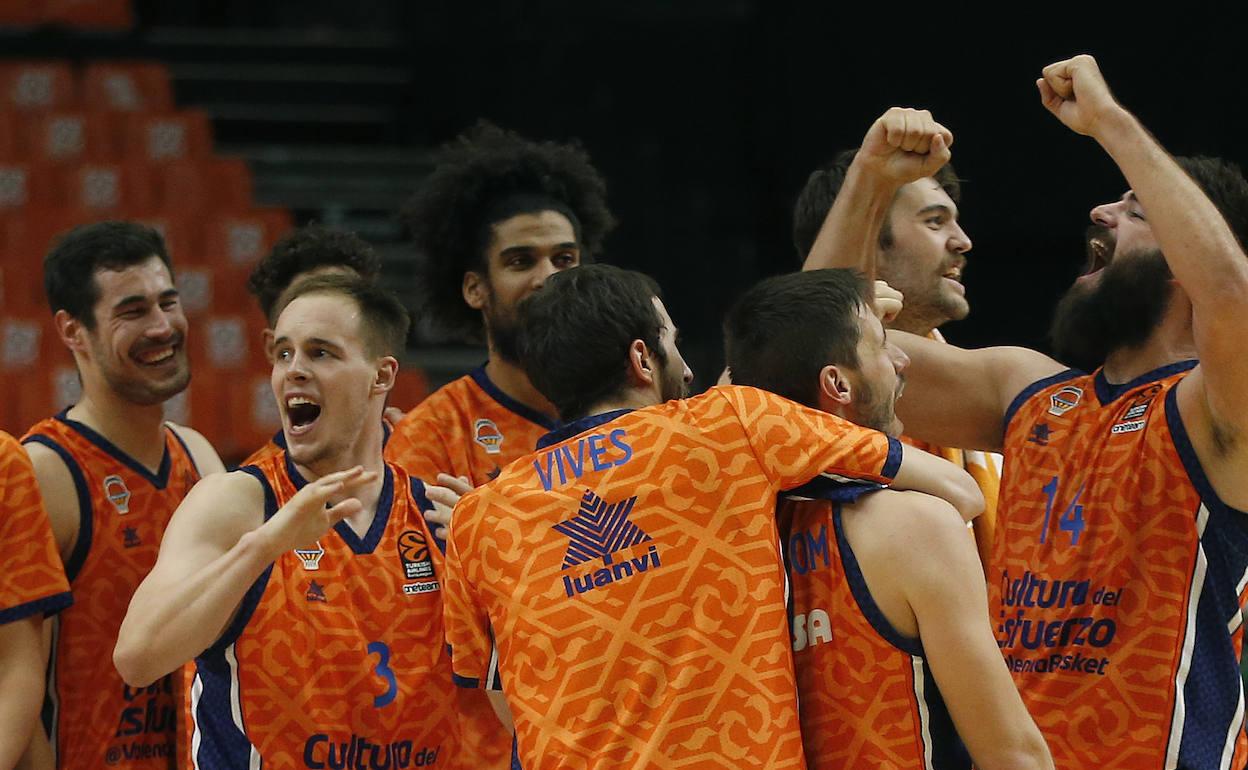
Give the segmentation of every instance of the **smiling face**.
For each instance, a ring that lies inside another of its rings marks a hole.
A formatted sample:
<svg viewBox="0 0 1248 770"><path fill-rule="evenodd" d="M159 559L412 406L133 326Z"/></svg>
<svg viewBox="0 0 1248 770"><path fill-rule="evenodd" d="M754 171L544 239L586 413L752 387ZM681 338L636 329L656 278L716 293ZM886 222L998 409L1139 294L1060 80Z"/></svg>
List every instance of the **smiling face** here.
<svg viewBox="0 0 1248 770"><path fill-rule="evenodd" d="M90 352L77 358L83 371L84 386L89 388L101 383L129 402L145 406L159 404L185 389L190 378L185 342L187 322L168 268L157 256L119 270L98 269L92 277L98 291L98 298L93 308L94 329L80 327Z"/></svg>
<svg viewBox="0 0 1248 770"><path fill-rule="evenodd" d="M864 304L857 309L860 334L857 350L858 366L846 370L854 389L854 398L845 416L854 423L895 436L901 435L903 425L896 415L896 403L904 389L904 372L909 363L907 355L888 340L886 332L878 318Z"/></svg>
<svg viewBox="0 0 1248 770"><path fill-rule="evenodd" d="M579 265L581 253L574 227L567 217L555 210L515 215L491 226L491 237L485 253L486 275L474 271L465 274L463 290L465 301L472 307L483 312L486 328L495 351L503 358L514 363L518 360L515 344L517 330L516 321L516 308L521 301L542 287L550 275Z"/></svg>
<svg viewBox="0 0 1248 770"><path fill-rule="evenodd" d="M326 462L338 467L356 446L367 425L379 426L386 388L382 386L386 362L393 364L393 358L372 356L361 329L361 312L353 299L339 294L317 293L300 296L290 302L280 314L274 332L271 385L279 407L290 456L296 464L307 467Z"/></svg>
<svg viewBox="0 0 1248 770"><path fill-rule="evenodd" d="M957 205L934 178L926 178L905 185L899 190L890 209L888 235L879 264L879 276L904 294L904 307L893 327L918 334L925 334L948 321L965 318L969 311L962 280L962 272L972 243L959 224Z"/></svg>

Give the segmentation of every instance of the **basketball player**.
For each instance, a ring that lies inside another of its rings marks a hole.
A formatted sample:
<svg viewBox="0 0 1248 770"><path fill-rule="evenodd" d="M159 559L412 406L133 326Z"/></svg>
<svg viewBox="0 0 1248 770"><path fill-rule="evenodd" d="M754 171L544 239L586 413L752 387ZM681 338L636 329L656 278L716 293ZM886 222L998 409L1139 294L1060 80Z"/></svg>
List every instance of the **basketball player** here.
<svg viewBox="0 0 1248 770"><path fill-rule="evenodd" d="M941 767L982 768L1053 768L1047 749L1002 662L988 619L982 569L960 517L947 503L928 495L823 483L784 492L778 516L791 592L790 618L806 761L813 770L872 767L914 768ZM771 277L748 291L731 310L725 323L727 359L734 383L754 386L891 435L901 431L894 410L907 360L887 339L880 322L865 305L866 281L848 270L817 270Z"/></svg>
<svg viewBox="0 0 1248 770"><path fill-rule="evenodd" d="M174 682L166 677L140 689L127 686L101 650L114 644L131 595L154 563L166 525L176 506L201 477L224 470L214 450L198 432L163 421L161 404L184 389L190 379L185 344L187 324L173 281L171 260L157 232L131 222L103 222L73 229L53 246L44 261L45 288L59 338L72 351L83 387L81 400L63 413L35 424L24 438L75 602L54 620L48 688L51 707L49 736L56 768L167 768L172 760L176 722ZM33 743L45 741L40 730ZM44 750L32 744L35 756Z"/></svg>
<svg viewBox="0 0 1248 770"><path fill-rule="evenodd" d="M964 319L970 310L961 281L971 241L958 222L960 183L949 161L952 134L925 110L891 108L873 123L858 149L840 152L831 164L813 172L800 194L794 210L793 240L806 269L846 267L862 270L869 259L874 259L879 277L905 297L899 316L889 321L889 327L943 342L939 328L948 321ZM986 564L991 546L999 487L1000 455L940 446L903 436L902 440L962 466L975 478L986 498L985 512L972 523L982 562ZM862 228L862 211L877 212ZM848 233L857 234L860 240L845 242Z"/></svg>
<svg viewBox="0 0 1248 770"><path fill-rule="evenodd" d="M71 604L71 595L41 499L31 462L15 438L0 431L0 545L5 551L5 569L0 575L0 723L6 726L0 733L0 767L13 768L25 750L38 723L45 691L43 648L41 634L44 618L60 612Z"/></svg>
<svg viewBox="0 0 1248 770"><path fill-rule="evenodd" d="M382 460L382 412L409 324L406 312L394 297L359 277L322 274L293 287L274 327L272 386L281 410L287 449L250 466L206 480L182 504L169 528L156 567L138 589L113 656L125 679L141 686L195 657L197 672L192 686L193 754L200 767L294 766L321 767L461 767L458 720L442 632L441 557L420 511L431 506L423 485Z"/></svg>
<svg viewBox="0 0 1248 770"><path fill-rule="evenodd" d="M912 358L911 386L899 407L912 435L948 444L1006 451L999 520L990 567L989 602L998 642L1026 703L1061 767L1243 768L1248 762L1239 662L1243 637L1240 614L1248 569L1248 441L1248 368L1241 348L1248 330L1248 261L1241 245L1248 234L1248 184L1235 167L1211 158L1173 159L1112 96L1092 56L1079 56L1047 66L1037 83L1043 104L1070 130L1094 138L1116 163L1132 188L1120 201L1093 208L1088 270L1061 300L1053 328L1058 357L1095 371L1072 370L1035 351L1009 347L967 351L899 334L898 341Z"/></svg>
<svg viewBox="0 0 1248 770"><path fill-rule="evenodd" d="M398 424L386 456L419 478L436 479L438 473L466 477L474 487L493 477L500 467L532 451L537 440L556 425L556 411L531 383L519 364L516 348L516 306L552 274L591 260L614 224L605 202L605 184L583 150L574 145L532 142L487 124L478 125L440 151L435 169L402 214L426 266L422 278L435 319L457 331L484 335L489 349L488 363L435 392Z"/></svg>
<svg viewBox="0 0 1248 770"><path fill-rule="evenodd" d="M803 767L785 604L784 577L774 516L776 492L824 474L943 491L970 517L982 506L982 497L966 473L928 454L906 449L889 437L755 389L723 386L695 398L683 398L692 376L675 345L676 331L651 278L605 265L589 265L555 275L520 308L521 360L534 385L556 406L567 425L541 439L538 452L506 467L495 481L470 493L458 504L448 546L447 632L456 678L463 684L504 690L516 730L519 758L525 769L719 765L744 761L767 768Z"/></svg>

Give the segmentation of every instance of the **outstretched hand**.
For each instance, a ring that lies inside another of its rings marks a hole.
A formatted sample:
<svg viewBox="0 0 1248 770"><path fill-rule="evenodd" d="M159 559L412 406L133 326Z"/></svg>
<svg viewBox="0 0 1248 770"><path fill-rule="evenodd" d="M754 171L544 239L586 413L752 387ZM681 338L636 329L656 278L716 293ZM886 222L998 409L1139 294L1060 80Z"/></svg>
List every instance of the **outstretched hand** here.
<svg viewBox="0 0 1248 770"><path fill-rule="evenodd" d="M1043 105L1065 125L1077 133L1095 138L1107 117L1122 111L1122 107L1116 102L1093 56L1084 54L1048 65L1043 69L1041 78L1036 81Z"/></svg>
<svg viewBox="0 0 1248 770"><path fill-rule="evenodd" d="M378 477L377 471L364 471L360 465L351 469L329 474L307 484L279 509L266 525L269 531L268 539L275 557L285 551L310 546L322 537L338 522L363 510L361 502L356 497L347 497L330 506L330 499L346 491L358 489L376 481Z"/></svg>
<svg viewBox="0 0 1248 770"><path fill-rule="evenodd" d="M873 123L864 138L855 160L865 165L869 171L900 186L933 175L950 160L953 135L948 129L933 119L930 111L907 108L892 107Z"/></svg>

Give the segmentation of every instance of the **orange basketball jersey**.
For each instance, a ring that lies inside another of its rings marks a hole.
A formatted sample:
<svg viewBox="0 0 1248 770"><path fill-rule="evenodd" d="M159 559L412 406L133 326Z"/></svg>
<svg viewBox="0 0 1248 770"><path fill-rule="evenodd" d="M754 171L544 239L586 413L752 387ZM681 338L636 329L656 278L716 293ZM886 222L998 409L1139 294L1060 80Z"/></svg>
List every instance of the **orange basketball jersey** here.
<svg viewBox="0 0 1248 770"><path fill-rule="evenodd" d="M920 639L902 636L885 618L875 602L841 524L841 503L854 500L864 488L813 489L813 484L782 495L778 515L791 591L790 619L799 696L799 710L806 757L810 770L848 770L860 768L970 769L970 759L958 737L925 658Z"/></svg>
<svg viewBox="0 0 1248 770"><path fill-rule="evenodd" d="M71 594L30 461L17 440L0 430L0 546L5 550L4 569L0 573L0 625L37 615L52 615L71 605Z"/></svg>
<svg viewBox="0 0 1248 770"><path fill-rule="evenodd" d="M47 446L61 456L74 480L80 513L78 540L65 567L75 603L57 617L47 696L52 706L50 736L59 767L90 770L100 768L169 768L174 761L177 714L174 677L165 677L144 689L126 686L112 664L111 653L135 589L155 563L163 533L175 509L200 476L188 449L172 429L165 427L165 453L156 474L149 471L94 430L61 414L35 424L22 441Z"/></svg>
<svg viewBox="0 0 1248 770"><path fill-rule="evenodd" d="M1007 411L1006 460L989 592L999 643L1028 708L1049 743L1057 767L1208 770L1245 767L1248 758L1242 688L1238 667L1243 638L1240 615L1248 579L1248 514L1227 508L1210 488L1193 450L1176 404L1176 389L1195 362L1165 366L1124 385L1110 385L1101 372L1091 375L1070 371L1039 381L1023 391Z"/></svg>
<svg viewBox="0 0 1248 770"><path fill-rule="evenodd" d="M537 441L558 425L555 421L507 396L487 376L483 366L441 388L419 404L400 421L386 447L386 459L399 465L411 475L434 484L439 472L468 477L473 486L480 486L496 476L500 468L533 452Z"/></svg>
<svg viewBox="0 0 1248 770"><path fill-rule="evenodd" d="M775 516L775 494L826 472L886 483L900 464L900 445L887 437L753 388L724 386L694 397L635 411L621 410L579 420L542 439L538 452L506 467L495 481L466 495L457 507L448 550L447 634L459 683L504 689L515 720L520 763L526 768L804 768L785 602L785 581Z"/></svg>
<svg viewBox="0 0 1248 770"><path fill-rule="evenodd" d="M420 483L388 464L375 518L367 533L360 537L343 521L312 547L284 553L250 588L237 615L220 640L198 657L191 692L195 728L190 742L196 768L462 768L450 662L444 646L441 585L442 555L433 544L421 510L430 507ZM265 488L266 521L306 483L283 452L240 470L256 477Z"/></svg>

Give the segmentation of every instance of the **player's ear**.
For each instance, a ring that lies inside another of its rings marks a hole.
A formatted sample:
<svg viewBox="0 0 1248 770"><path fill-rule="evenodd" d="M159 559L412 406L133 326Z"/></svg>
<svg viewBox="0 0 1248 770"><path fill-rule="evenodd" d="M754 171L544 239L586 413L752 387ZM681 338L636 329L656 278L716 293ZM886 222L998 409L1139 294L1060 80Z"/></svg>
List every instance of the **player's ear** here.
<svg viewBox="0 0 1248 770"><path fill-rule="evenodd" d="M371 390L374 395L389 392L394 386L397 378L398 364L397 360L391 356L383 356L377 360L377 367L374 381Z"/></svg>
<svg viewBox="0 0 1248 770"><path fill-rule="evenodd" d="M836 365L827 365L820 370L819 377L819 398L822 405L828 407L827 411L832 411L849 406L852 402L854 397L852 385L845 371Z"/></svg>
<svg viewBox="0 0 1248 770"><path fill-rule="evenodd" d="M462 295L465 303L475 310L482 310L485 306L488 295L485 278L482 273L475 271L467 271L464 275L462 285Z"/></svg>
<svg viewBox="0 0 1248 770"><path fill-rule="evenodd" d="M273 356L275 336L272 328L265 328L262 334L262 347L266 361L272 362Z"/></svg>
<svg viewBox="0 0 1248 770"><path fill-rule="evenodd" d="M644 342L638 338L631 342L628 349L628 372L630 381L636 385L647 386L653 383L655 379L655 372L650 352Z"/></svg>
<svg viewBox="0 0 1248 770"><path fill-rule="evenodd" d="M82 321L72 316L66 310L60 309L54 315L54 326L61 341L73 352L86 352L86 343L84 337L87 330Z"/></svg>

